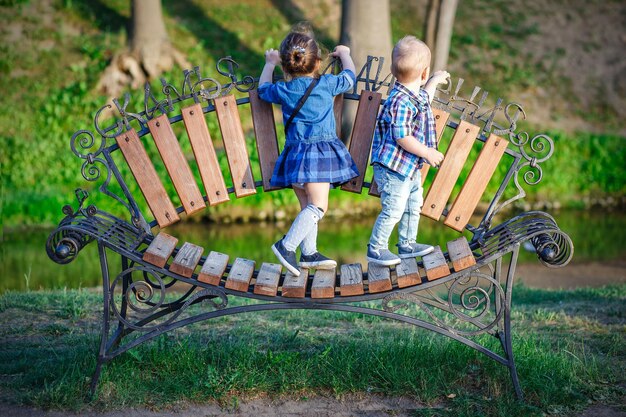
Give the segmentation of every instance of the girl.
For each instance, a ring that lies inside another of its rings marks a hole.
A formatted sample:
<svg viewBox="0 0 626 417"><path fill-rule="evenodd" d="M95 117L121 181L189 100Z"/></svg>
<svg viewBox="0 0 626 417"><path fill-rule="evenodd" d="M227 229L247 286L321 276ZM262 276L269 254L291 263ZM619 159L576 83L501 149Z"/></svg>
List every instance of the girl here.
<svg viewBox="0 0 626 417"><path fill-rule="evenodd" d="M279 51L269 49L265 54L266 62L259 80L259 95L263 100L281 105L285 126L286 144L276 163L270 183L274 186L292 186L300 203L301 211L292 224L287 234L271 247L283 266L296 276L300 274L298 266L305 268L331 269L337 266L336 262L320 254L316 249L317 224L327 210L330 185L343 183L359 175L357 167L342 142L337 138L333 108L333 97L351 89L356 81L354 64L350 56L350 49L342 45L337 46L331 55L341 60L343 71L337 75L328 74L320 76L318 72L321 62L319 46L310 34L292 31L282 42ZM272 73L279 63L285 75L286 82L272 83ZM296 262L295 252L299 245L301 249L300 264Z"/></svg>

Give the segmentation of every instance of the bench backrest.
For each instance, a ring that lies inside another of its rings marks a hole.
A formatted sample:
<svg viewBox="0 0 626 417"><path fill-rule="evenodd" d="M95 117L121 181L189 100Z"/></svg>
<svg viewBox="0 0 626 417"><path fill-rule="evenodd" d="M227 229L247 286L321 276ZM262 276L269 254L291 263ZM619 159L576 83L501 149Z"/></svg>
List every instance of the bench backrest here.
<svg viewBox="0 0 626 417"><path fill-rule="evenodd" d="M109 105L97 112L95 124L102 141L96 152L87 154L77 152L76 145L85 142L81 135L89 135L93 146L94 138L90 132L82 130L73 135L72 149L91 164L97 162L105 164L109 174L100 189L126 205L130 211L134 223L142 225L147 230L166 227L179 221L182 213L190 215L229 200L232 194L238 199L257 193L257 186L266 191L275 190L269 182L279 151L279 140L272 105L259 99L254 78L248 76L239 81L235 72L237 65L231 58L224 58L217 63L217 71L230 80L223 85L213 78L202 78L198 67L185 72L181 92L162 79L164 99L157 102L149 85L145 86L144 111L132 114L126 110L129 100L127 95L123 105L114 100L120 116L107 128L101 128L100 115ZM552 151L552 141L542 134L532 139L532 150L542 155L532 157L524 150L529 138L525 132L515 133L517 118L525 113L515 102L502 107L501 98L488 110L482 109L488 95L484 91L478 103L473 102L480 89L476 87L468 100L457 95L463 83L461 78L452 93L452 84L445 90L440 90L433 103L437 136L442 147L446 148L444 161L434 175L428 175L428 165L422 171L426 191L422 214L436 220L445 217L444 224L458 231L469 230L478 236L490 227L493 216L500 208L525 195L519 184L518 175L523 166L535 171L523 178L529 184L535 184L534 177L542 172L537 164L548 158ZM377 114L384 99L383 93L394 85L391 76L379 79L382 58L370 57L359 74L353 90L335 99L335 116L340 127L344 100L353 100L359 103L347 147L362 174L341 187L345 191L360 193L367 187L372 195L379 194L368 167ZM252 122L260 177L255 179L240 110L248 106ZM208 117L217 121L228 164L227 171L221 168L207 122ZM137 182L151 213L142 213L129 185L132 180ZM480 224L472 226L469 222L481 199L490 203ZM505 154L509 156L501 181L485 192ZM132 178L126 178L112 156L119 148L132 174ZM504 202L499 202L512 178L517 188L516 194ZM184 145L172 127L179 122L183 124L189 143ZM122 189L122 197L111 190L110 181L113 175ZM156 164L165 166L167 178L163 179L156 168ZM158 156L146 149L151 140L157 148ZM179 204L175 203L167 189L173 186ZM501 126L497 117L504 118L506 127ZM226 185L226 177L232 178L232 187ZM190 147L193 152L185 152L184 147ZM114 139L114 143L106 144L107 139ZM379 66L377 70L372 69L376 61ZM536 141L543 142L539 147L535 146ZM102 152L104 159L96 158Z"/></svg>

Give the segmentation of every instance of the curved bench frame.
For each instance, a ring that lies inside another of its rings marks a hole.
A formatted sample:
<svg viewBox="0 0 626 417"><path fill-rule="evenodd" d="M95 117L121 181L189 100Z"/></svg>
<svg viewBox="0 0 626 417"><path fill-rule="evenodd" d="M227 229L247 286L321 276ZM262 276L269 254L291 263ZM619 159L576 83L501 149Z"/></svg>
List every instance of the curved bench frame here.
<svg viewBox="0 0 626 417"><path fill-rule="evenodd" d="M144 110L138 113L128 113L129 95L125 96L123 105L114 100L120 115L113 125L102 129L98 120L109 104L96 113L94 125L101 138L99 142L89 130L78 130L71 139L71 150L84 161L81 172L87 181L103 180L98 190L115 199L129 211L129 219L125 220L91 206L84 207L88 194L79 188L76 192L79 207L64 206L63 211L66 216L48 238L47 253L51 259L62 264L72 261L84 246L93 241L97 243L103 280L103 328L96 369L91 382L91 394L95 392L103 364L131 349L164 333L197 322L227 315L267 310L306 309L345 311L389 318L429 330L465 344L508 368L516 395L523 398L513 356L510 315L513 284L520 245L528 240L534 246L541 262L550 267L566 266L573 254L573 244L550 215L537 211L523 213L491 228L494 215L504 207L525 195L519 180L520 175L529 186L542 180L540 163L548 159L553 151L553 141L543 134L530 139L526 132L515 133L517 117L526 114L516 102L503 106L500 98L492 109L481 110L487 96L485 91L477 104L474 100L480 89L475 88L470 99L461 98L458 93L464 80L459 80L455 89L439 90L432 107L459 115L459 123L449 119L447 125L455 129L462 120L483 124L476 140L486 142L490 134L507 135L512 145L505 151L514 161L478 226L465 225L473 236L469 244L476 264L435 280L422 279L421 284L400 288L395 283L390 291L329 298L312 298L310 279L303 298L254 294L252 283L245 292L226 288L224 278L218 286L199 281L196 272L187 277L171 272L168 266L158 267L143 260L145 251L160 229L158 220L147 221L112 157L119 145L106 143L139 122L137 134L140 138L149 133L146 122L175 109L173 105L204 100L209 104L202 109L205 114L215 111L213 100L237 90L242 96L254 89L256 80L250 76L239 80L236 74L237 64L230 57L218 61L217 72L230 80L223 85L213 78L202 78L198 67L185 72L181 92L162 79L164 99L158 102L148 84L145 91ZM393 80L379 78L383 58L368 57L352 93L344 94L343 99L360 100L356 85L363 85L364 91L375 92L392 84ZM497 352L479 343L474 336L489 334L500 340L501 352ZM518 195L502 203L500 199L512 179ZM255 299L261 302L229 307L230 297ZM505 129L494 121L500 110L509 124ZM110 185L113 178L123 193L119 196ZM236 100L237 106L249 103L248 96ZM174 284L185 288L182 292L169 291ZM111 254L121 256L121 265L111 260ZM181 114L168 119L172 124L182 120ZM255 189L266 188L263 181L255 181ZM230 263L221 276L227 277L232 267ZM363 181L363 187L373 190L373 184ZM363 272L363 281L368 283L368 272ZM258 276L259 270L253 270L252 281ZM229 187L229 195L236 193L235 187ZM179 214L186 210L181 206L175 210Z"/></svg>

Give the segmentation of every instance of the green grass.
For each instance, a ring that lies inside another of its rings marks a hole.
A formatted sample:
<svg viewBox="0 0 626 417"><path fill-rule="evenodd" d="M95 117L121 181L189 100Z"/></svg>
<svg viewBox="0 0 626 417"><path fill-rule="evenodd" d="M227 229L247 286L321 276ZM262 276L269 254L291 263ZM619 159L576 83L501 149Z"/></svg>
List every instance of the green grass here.
<svg viewBox="0 0 626 417"><path fill-rule="evenodd" d="M87 397L89 379L95 367L95 354L98 348L99 294L91 291L9 292L0 297L0 317L2 344L0 348L0 387L4 398L13 403L62 410L100 409L109 410L131 407L165 408L183 404L215 402L227 406L258 397L304 398L319 395L341 398L351 395L383 394L387 396L407 396L421 403L435 415L473 416L478 415L573 415L591 404L605 402L617 404L625 397L623 368L626 363L624 334L626 285L565 291L536 290L518 286L514 292L514 348L521 384L526 396L526 403L515 400L507 369L461 344L419 329L374 317L326 311L293 311L254 313L226 317L194 325L157 338L126 353L105 366L95 400ZM477 340L496 350L499 343L490 336L481 336Z"/></svg>

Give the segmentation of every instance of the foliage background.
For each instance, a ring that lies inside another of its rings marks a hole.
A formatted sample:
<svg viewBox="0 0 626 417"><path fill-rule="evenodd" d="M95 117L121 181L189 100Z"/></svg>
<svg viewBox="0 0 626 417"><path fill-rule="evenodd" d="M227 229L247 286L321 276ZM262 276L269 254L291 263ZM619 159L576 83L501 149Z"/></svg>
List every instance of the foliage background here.
<svg viewBox="0 0 626 417"><path fill-rule="evenodd" d="M522 127L534 133L544 132L555 138L556 154L543 169L546 180L528 191L528 204L554 204L570 207L587 208L596 205L623 204L626 187L624 132L619 98L622 87L615 69L626 65L616 46L623 46L624 2L573 2L566 6L556 2L528 1L523 6L504 1L466 0L459 4L451 50L450 71L455 78L464 78L467 90L476 84L508 101L521 101L530 117ZM0 116L2 195L2 223L8 227L55 224L61 216L60 207L74 200L72 191L78 187L90 188L80 176L81 161L69 151L69 139L78 129L91 129L94 112L109 100L93 90L99 76L115 52L124 47L131 8L126 0L3 0L0 4L0 90L3 110ZM263 50L276 46L294 21L311 20L321 41L331 49L339 38L340 8L339 0L191 1L163 1L167 29L175 46L186 54L190 62L211 71L220 57L231 55L240 65L241 74L258 76L263 63ZM391 0L393 40L411 32L420 37L426 2ZM276 193L244 199L228 210L240 210L245 220L245 207L276 209L293 200L292 195ZM366 204L363 197L344 193L336 200L339 207ZM582 43L574 36L555 36L554 27L560 25L565 35L579 32L590 34ZM216 218L225 215L223 208L208 208L206 217ZM163 75L167 80L181 80L181 68ZM132 97L141 104L143 91L135 91ZM215 120L209 120L210 129L216 130ZM108 209L107 203L95 201L101 208ZM607 22L597 22L601 15Z"/></svg>

